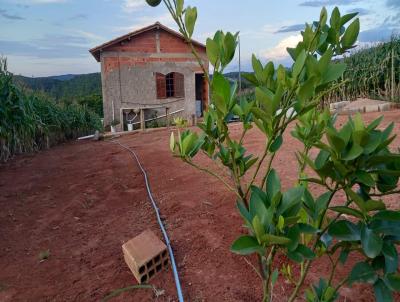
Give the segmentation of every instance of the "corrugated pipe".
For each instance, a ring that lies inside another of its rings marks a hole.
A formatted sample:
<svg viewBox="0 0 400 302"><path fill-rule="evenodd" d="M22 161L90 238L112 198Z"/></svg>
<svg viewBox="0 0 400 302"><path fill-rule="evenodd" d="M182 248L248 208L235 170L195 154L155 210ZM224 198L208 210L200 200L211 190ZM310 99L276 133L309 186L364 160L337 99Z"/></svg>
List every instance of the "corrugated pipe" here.
<svg viewBox="0 0 400 302"><path fill-rule="evenodd" d="M172 269L176 287L179 302L184 302L181 286L177 269L172 249L169 238L166 231L163 223L161 219L158 207L153 197L151 192L150 185L147 174L145 170L141 164L138 157L134 151L130 148L122 144L118 141L114 141L119 145L131 153L131 155L136 161L143 175L145 180L146 188L148 195L151 201L157 217L158 222L164 238L165 242L167 246L170 257Z"/></svg>

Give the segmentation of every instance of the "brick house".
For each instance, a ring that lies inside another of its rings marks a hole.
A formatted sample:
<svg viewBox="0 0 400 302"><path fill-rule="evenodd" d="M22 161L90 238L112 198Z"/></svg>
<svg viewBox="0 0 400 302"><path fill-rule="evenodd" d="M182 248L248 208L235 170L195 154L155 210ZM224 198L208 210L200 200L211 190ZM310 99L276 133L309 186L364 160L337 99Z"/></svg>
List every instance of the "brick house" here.
<svg viewBox="0 0 400 302"><path fill-rule="evenodd" d="M113 120L119 121L118 130L127 130L127 123L133 123L138 127L142 119L147 121L167 115L172 117L181 116L191 121L195 116L201 116L208 103L208 86L203 72L182 35L157 22L157 23L130 33L91 49L90 52L101 65L101 72L104 116L104 125L109 126ZM208 62L204 45L193 40L194 46L202 59L205 67L208 68Z"/></svg>

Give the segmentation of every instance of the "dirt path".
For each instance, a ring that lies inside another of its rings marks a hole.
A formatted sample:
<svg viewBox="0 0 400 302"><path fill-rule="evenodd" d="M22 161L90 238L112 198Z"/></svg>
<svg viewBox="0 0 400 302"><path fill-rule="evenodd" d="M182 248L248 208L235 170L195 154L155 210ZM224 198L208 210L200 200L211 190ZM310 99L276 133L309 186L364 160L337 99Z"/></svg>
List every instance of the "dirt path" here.
<svg viewBox="0 0 400 302"><path fill-rule="evenodd" d="M122 243L149 228L161 235L152 209L146 194L142 176L127 152L119 146L106 142L73 142L30 156L21 156L0 168L0 301L99 301L111 290L135 284L133 277L123 260L121 249ZM118 139L123 143L134 148L148 173L154 195L158 203L174 249L186 301L258 301L260 290L258 278L242 257L233 254L228 250L232 242L240 232L245 232L234 205L234 196L221 188L220 183L209 176L194 170L171 156L168 149L169 131L162 130L125 136ZM128 292L111 301L176 301L175 290L171 270L157 276L152 282L157 288L165 290L164 294L156 299L150 290L140 290ZM282 178L284 187L292 186L296 176L296 163L293 150L300 145L289 135L285 139L284 149L277 159L276 167ZM349 301L373 301L372 291L356 285L351 289L345 288L342 293ZM257 130L252 130L244 143L251 152L260 151L263 145L262 138ZM312 269L308 282L316 282L327 271L328 263L319 261ZM385 112L385 123L396 121L395 132L400 133L400 111ZM275 290L274 296L281 301L290 286L280 279L281 286ZM48 260L40 262L38 256L40 252L48 249L51 253ZM238 125L232 124L231 131L235 136L240 130ZM367 121L377 117L378 113L365 114ZM206 158L200 158L200 163L208 165ZM396 200L393 196L388 202L394 206ZM399 148L399 138L394 143ZM345 118L340 117L339 124Z"/></svg>

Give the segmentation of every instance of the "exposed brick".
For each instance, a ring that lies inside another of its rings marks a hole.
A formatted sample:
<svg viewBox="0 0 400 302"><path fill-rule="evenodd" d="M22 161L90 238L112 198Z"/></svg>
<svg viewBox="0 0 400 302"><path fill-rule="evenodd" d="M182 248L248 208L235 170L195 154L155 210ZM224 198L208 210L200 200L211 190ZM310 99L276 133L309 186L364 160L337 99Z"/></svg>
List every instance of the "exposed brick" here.
<svg viewBox="0 0 400 302"><path fill-rule="evenodd" d="M151 230L146 230L136 237L125 243L122 247L125 261L139 283L146 283L157 273L169 265L169 260L166 246Z"/></svg>

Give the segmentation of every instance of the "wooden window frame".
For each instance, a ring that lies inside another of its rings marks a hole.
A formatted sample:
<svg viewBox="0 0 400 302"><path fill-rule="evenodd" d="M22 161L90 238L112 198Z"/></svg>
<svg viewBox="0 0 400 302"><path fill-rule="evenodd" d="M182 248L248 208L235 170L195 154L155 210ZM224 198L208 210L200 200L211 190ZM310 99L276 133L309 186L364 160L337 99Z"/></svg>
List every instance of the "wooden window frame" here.
<svg viewBox="0 0 400 302"><path fill-rule="evenodd" d="M176 98L184 98L185 95L184 76L182 73L172 72L165 75L160 73L156 73L156 93L157 99Z"/></svg>

